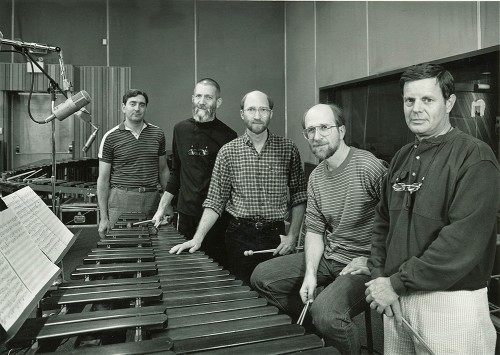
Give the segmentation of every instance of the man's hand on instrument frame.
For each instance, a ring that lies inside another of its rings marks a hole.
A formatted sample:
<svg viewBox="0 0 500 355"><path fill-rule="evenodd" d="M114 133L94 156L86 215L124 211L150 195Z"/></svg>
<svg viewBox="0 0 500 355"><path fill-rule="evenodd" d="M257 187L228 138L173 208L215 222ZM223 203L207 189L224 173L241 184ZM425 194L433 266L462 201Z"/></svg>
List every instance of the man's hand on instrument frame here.
<svg viewBox="0 0 500 355"><path fill-rule="evenodd" d="M176 245L169 250L170 254L179 254L183 251L187 249L189 249L189 253L193 253L196 251L201 247L201 243L196 242L194 239L185 242L181 244Z"/></svg>

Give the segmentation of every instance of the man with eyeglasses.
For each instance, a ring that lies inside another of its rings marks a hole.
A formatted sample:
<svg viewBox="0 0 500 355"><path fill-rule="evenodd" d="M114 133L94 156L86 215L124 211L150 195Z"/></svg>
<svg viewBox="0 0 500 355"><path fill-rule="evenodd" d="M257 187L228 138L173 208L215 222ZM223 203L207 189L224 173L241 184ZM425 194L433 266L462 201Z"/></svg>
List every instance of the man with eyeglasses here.
<svg viewBox="0 0 500 355"><path fill-rule="evenodd" d="M173 198L177 196L176 206L178 215L177 228L187 239L191 239L195 232L203 211L202 204L208 193L212 172L217 154L222 146L237 137L237 133L217 118L216 113L222 102L220 85L213 79L205 78L198 81L194 89L192 97L192 111L193 117L179 122L174 126L172 146L172 165L169 180L153 219L157 228L163 220L166 213L170 218L173 214L173 209L171 205ZM226 266L227 261L223 236L229 219L227 214L223 213L221 217L208 234L204 241L202 248L209 256L222 265Z"/></svg>
<svg viewBox="0 0 500 355"><path fill-rule="evenodd" d="M199 249L204 237L225 209L231 216L225 236L226 246L229 258L229 270L239 279L248 284L253 270L257 264L278 254L282 255L290 252L294 249L303 217L307 197L305 179L298 150L291 140L272 134L268 129L273 113L273 101L265 94L259 91L252 91L242 98L240 115L246 126L246 130L244 134L222 147L217 157L207 198L203 204L204 212L193 239L173 247L169 252L178 254L187 248L191 253ZM245 251L257 251L275 249L273 253L260 253L245 257ZM286 235L284 219L290 212L290 228Z"/></svg>
<svg viewBox="0 0 500 355"><path fill-rule="evenodd" d="M378 159L370 152L348 146L344 141L346 130L343 114L337 105L318 104L308 110L303 119L304 134L314 155L322 162L311 173L308 183L308 196L305 223L306 228L305 253L294 254L260 264L251 276L252 287L271 303L297 320L304 304L311 301L310 316L306 316L306 326L310 327L311 318L316 331L324 338L326 345L335 347L343 354L360 354L359 332L352 319L366 308L364 296L365 282L369 281L369 273L366 262L370 252L370 238L373 225L375 207L379 200L381 184L386 171L386 163ZM317 296L316 287L325 287Z"/></svg>
<svg viewBox="0 0 500 355"><path fill-rule="evenodd" d="M493 152L487 144L453 127L450 121L450 113L456 100L453 76L439 64L422 64L408 68L402 75L400 81L405 119L408 127L416 136L415 141L401 148L394 157L383 185L381 203L377 206L372 242L372 252L368 263L373 281L367 282L366 299L372 308L384 314L384 352L388 354L410 354L423 353L446 354L494 354L496 334L489 315L487 289L495 256L495 247L497 240L497 215L499 203L500 168ZM419 334L419 340L411 329Z"/></svg>

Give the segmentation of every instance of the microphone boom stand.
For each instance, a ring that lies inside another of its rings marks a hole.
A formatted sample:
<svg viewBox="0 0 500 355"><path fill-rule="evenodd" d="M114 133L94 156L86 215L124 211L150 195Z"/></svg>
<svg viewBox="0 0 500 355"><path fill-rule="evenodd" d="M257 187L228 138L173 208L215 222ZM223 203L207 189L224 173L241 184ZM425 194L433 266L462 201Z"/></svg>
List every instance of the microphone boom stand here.
<svg viewBox="0 0 500 355"><path fill-rule="evenodd" d="M60 88L59 84L45 71L43 67L39 65L38 61L33 58L29 52L29 48L18 48L18 50L24 53L30 59L32 63L36 65L39 70L48 78L50 85L48 90L51 95L51 111L52 113L56 97L55 96L58 91L64 95L67 99L67 96L64 91ZM57 217L56 202L56 162L55 131L55 120L52 120L51 125L52 123L52 177L51 175L52 209L53 212Z"/></svg>

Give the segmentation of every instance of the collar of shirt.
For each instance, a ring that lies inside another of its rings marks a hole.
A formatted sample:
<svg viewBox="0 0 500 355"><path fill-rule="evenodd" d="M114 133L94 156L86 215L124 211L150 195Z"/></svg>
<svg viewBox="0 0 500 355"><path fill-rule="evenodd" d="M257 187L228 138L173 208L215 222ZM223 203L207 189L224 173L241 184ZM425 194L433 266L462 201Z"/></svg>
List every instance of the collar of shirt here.
<svg viewBox="0 0 500 355"><path fill-rule="evenodd" d="M246 130L242 137L243 142L250 147L254 147L254 144L252 140L248 134ZM267 139L264 145L264 147L268 145L268 144L272 144L274 139L275 135L270 132L269 129L267 129L268 135Z"/></svg>
<svg viewBox="0 0 500 355"><path fill-rule="evenodd" d="M446 133L435 137L431 137L420 140L419 139L415 137L414 145L414 149L422 143L425 145L438 145L451 139L455 137L461 131L456 127L455 127Z"/></svg>
<svg viewBox="0 0 500 355"><path fill-rule="evenodd" d="M138 139L140 134L145 128L149 126L149 125L150 124L145 121L143 121L143 125L140 132L138 133L137 133L125 125L125 121L122 121L119 126L119 129L122 130L127 130L131 132L136 139Z"/></svg>

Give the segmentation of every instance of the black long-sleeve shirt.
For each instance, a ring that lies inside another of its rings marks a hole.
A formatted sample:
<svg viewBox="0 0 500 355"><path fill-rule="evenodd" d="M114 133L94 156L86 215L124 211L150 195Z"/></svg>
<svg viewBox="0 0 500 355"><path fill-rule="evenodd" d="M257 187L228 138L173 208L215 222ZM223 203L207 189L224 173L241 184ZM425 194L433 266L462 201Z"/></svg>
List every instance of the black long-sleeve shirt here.
<svg viewBox="0 0 500 355"><path fill-rule="evenodd" d="M178 195L177 210L182 213L193 216L198 216L202 214L202 205L208 193L212 172L218 152L222 146L237 137L237 133L215 117L213 121L202 123L196 122L192 117L176 124L174 128L172 146L173 155L172 164L169 180L165 190L174 195Z"/></svg>

